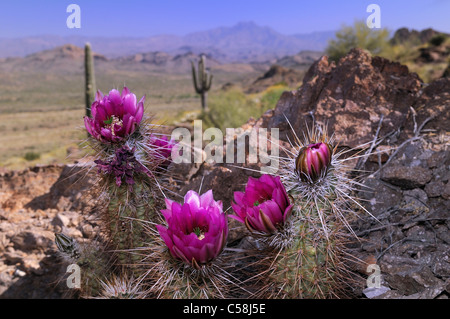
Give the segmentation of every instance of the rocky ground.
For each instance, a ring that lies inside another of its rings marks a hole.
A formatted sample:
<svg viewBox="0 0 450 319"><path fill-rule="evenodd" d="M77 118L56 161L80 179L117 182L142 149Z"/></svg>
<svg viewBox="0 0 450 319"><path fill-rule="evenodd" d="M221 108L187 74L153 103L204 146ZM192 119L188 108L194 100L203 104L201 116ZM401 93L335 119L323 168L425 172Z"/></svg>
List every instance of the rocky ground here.
<svg viewBox="0 0 450 319"><path fill-rule="evenodd" d="M365 186L357 193L364 205L377 219L365 214L351 223L359 239L348 246L351 253L366 264L377 264L381 271L381 289L367 289L363 280L353 287L352 295L356 298L448 298L450 294L450 147L450 78L442 78L430 84L423 83L419 77L404 66L368 54L361 50L353 50L336 65L323 56L310 68L299 90L284 93L275 108L257 120L251 120L241 128L245 131L254 127L280 128L280 138L286 143L292 132L286 117L298 134L311 123L328 123L329 131L334 133L342 148L354 148L364 143L369 146L359 151L373 154L354 164L365 173L359 176ZM100 229L92 213L95 201L86 195L93 182L93 177L75 165L36 167L22 171L0 173L0 298L65 298L67 289L62 280L66 267L57 256L53 232L63 231L79 240L90 241ZM183 194L190 189L213 189L216 198L224 200L224 207L228 207L234 191L242 190L249 176L257 174L224 164L204 164L174 167L180 177L179 193ZM355 267L352 271L361 278L367 278L366 268ZM235 243L243 237L233 233L230 241Z"/></svg>

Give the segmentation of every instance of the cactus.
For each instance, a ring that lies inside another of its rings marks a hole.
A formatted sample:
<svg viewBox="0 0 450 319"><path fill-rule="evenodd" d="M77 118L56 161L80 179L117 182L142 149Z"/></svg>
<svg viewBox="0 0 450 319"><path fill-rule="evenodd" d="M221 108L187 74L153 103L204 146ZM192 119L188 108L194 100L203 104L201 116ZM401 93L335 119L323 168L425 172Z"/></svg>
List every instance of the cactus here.
<svg viewBox="0 0 450 319"><path fill-rule="evenodd" d="M196 93L201 95L201 99L202 111L208 111L207 102L207 93L211 87L213 75L206 70L205 72L205 59L206 59L204 54L202 54L198 63L198 77L196 74L196 70L193 62L191 61L193 81L194 86Z"/></svg>
<svg viewBox="0 0 450 319"><path fill-rule="evenodd" d="M260 275L255 277L259 288L255 295L260 298L320 298L341 297L347 272L344 260L349 257L345 255L346 230L352 232L346 217L354 203L361 208L350 193L357 182L348 176L349 169L341 158L343 152L337 152L337 148L332 146L335 142L328 137L325 127L320 127L307 133L304 141L298 139L289 156L281 161L283 165L279 175L290 199L290 207L278 186L263 176L260 184L249 181L245 194L236 192L233 208L237 214L234 218L243 222L256 238L259 248L250 252L259 260L254 264Z"/></svg>
<svg viewBox="0 0 450 319"><path fill-rule="evenodd" d="M249 296L261 298L324 298L341 296L343 283L347 275L345 243L348 233L352 231L347 218L348 213L363 208L351 194L358 182L349 175L348 157L343 159L345 151L338 151L334 137L329 137L325 127L318 126L306 133L303 141L296 137L296 144L280 159L282 166L278 176L264 175L257 179L250 177L244 192L235 192L232 207L236 214L227 216L220 200L214 200L212 189L201 195L191 190L187 192L182 204L165 197L165 210L160 194L164 188L162 177L166 172L174 143L164 138L158 138L143 109L145 95L140 101L125 87L121 93L112 89L106 97L99 91L92 105L92 117L85 117L85 125L89 135L88 142L96 152L94 163L98 171L100 200L104 204L99 211L106 236L103 247L84 248L66 236L57 234L56 243L60 251L84 269L82 296L113 298L221 298ZM225 250L228 232L228 216L244 224L256 241L251 249ZM204 58L198 68L204 72Z"/></svg>
<svg viewBox="0 0 450 319"><path fill-rule="evenodd" d="M154 127L144 113L145 95L138 103L134 94L125 87L121 93L113 89L105 96L100 92L96 94L96 99L92 105L92 118L85 117L85 125L90 137L88 139L89 145L96 151L95 162L98 172L99 197L103 205L100 209L100 217L108 242L108 246L113 253L111 257L121 276L137 278L142 270L139 265L142 258L140 249L153 240L143 230L145 224L157 221L159 214L158 206L163 186L162 178L167 163L170 159L172 144L164 138L159 137L154 131ZM113 280L112 283L124 282L124 280ZM115 286L107 284L107 288ZM114 287L109 290L114 292Z"/></svg>
<svg viewBox="0 0 450 319"><path fill-rule="evenodd" d="M86 43L85 46L85 104L86 116L89 117L91 116L91 106L95 99L95 95L96 89L94 69L93 58L90 43Z"/></svg>

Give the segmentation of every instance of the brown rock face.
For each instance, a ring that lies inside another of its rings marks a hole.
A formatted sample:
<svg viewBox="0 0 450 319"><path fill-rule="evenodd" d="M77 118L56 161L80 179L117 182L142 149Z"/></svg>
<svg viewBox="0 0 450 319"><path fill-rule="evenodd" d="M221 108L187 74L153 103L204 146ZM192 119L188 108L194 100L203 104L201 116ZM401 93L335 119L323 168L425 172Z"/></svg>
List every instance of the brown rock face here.
<svg viewBox="0 0 450 319"><path fill-rule="evenodd" d="M368 53L359 49L353 49L350 53L339 61L338 65L329 62L325 55L311 66L304 79L302 87L298 91L284 93L278 103L273 116L268 123L268 127L278 127L282 130L287 130L289 126L286 122L285 115L294 128L302 130L306 124L311 125L313 115L317 123L328 123L328 128L344 146L354 147L372 140L381 117L385 118L379 135L383 135L404 125L410 106L414 104L421 89L422 84L419 77L414 73L409 73L406 66L378 57L373 57Z"/></svg>

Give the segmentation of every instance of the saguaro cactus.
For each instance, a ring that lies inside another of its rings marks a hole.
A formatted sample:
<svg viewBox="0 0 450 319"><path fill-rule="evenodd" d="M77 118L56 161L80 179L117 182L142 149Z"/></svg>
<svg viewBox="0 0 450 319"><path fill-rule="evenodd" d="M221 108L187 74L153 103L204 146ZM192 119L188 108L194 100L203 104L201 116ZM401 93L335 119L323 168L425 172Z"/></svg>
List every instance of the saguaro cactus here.
<svg viewBox="0 0 450 319"><path fill-rule="evenodd" d="M194 87L196 92L201 95L202 110L205 111L207 110L207 93L211 87L213 75L208 72L210 71L205 70L205 61L206 57L202 54L198 63L198 77L196 74L196 70L193 62L191 62L192 66L192 71Z"/></svg>
<svg viewBox="0 0 450 319"><path fill-rule="evenodd" d="M91 116L91 106L95 99L95 95L96 89L94 69L92 52L90 43L86 43L85 46L85 102L86 116L89 117Z"/></svg>

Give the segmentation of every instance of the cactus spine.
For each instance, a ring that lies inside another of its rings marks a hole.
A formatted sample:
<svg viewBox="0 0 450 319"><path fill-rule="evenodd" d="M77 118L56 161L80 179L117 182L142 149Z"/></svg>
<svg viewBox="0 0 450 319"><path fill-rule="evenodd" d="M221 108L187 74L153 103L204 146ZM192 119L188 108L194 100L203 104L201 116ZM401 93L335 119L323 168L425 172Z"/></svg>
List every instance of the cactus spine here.
<svg viewBox="0 0 450 319"><path fill-rule="evenodd" d="M95 99L95 95L96 89L94 69L93 58L90 43L86 43L85 46L85 104L86 116L91 117L91 106Z"/></svg>
<svg viewBox="0 0 450 319"><path fill-rule="evenodd" d="M193 62L191 62L192 70L193 82L196 93L201 95L201 99L202 111L208 111L207 102L207 93L211 87L213 75L208 72L210 71L205 70L205 60L206 58L204 54L202 54L198 63L198 75L196 75L196 70Z"/></svg>

